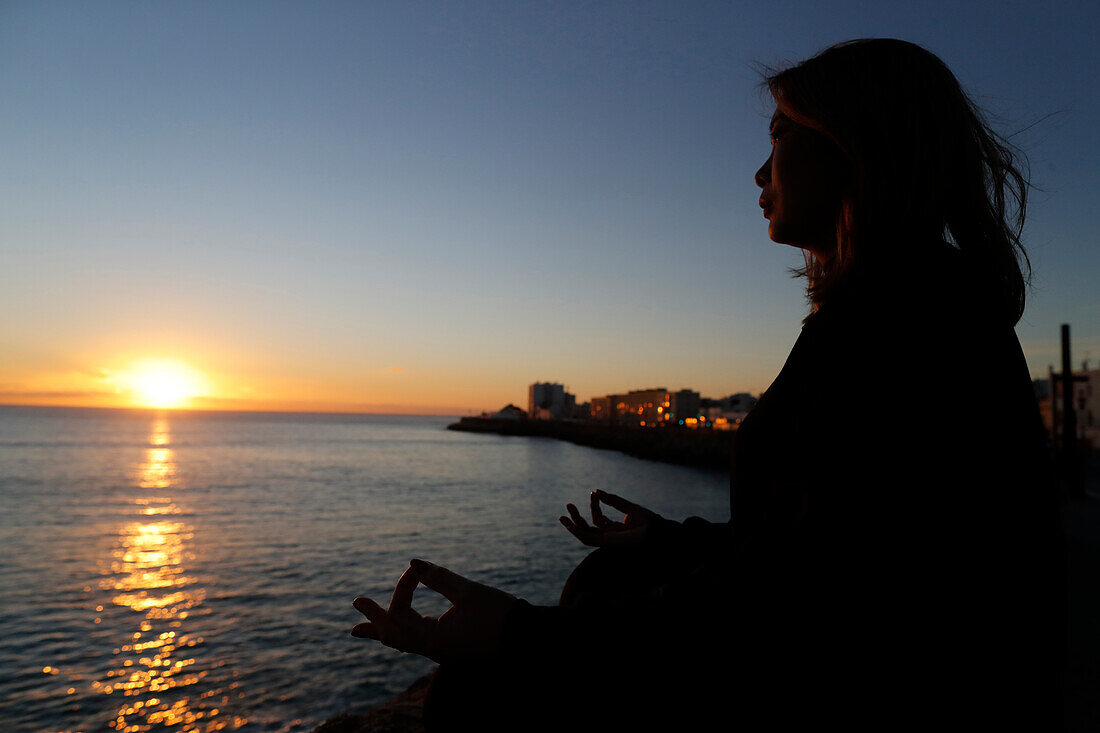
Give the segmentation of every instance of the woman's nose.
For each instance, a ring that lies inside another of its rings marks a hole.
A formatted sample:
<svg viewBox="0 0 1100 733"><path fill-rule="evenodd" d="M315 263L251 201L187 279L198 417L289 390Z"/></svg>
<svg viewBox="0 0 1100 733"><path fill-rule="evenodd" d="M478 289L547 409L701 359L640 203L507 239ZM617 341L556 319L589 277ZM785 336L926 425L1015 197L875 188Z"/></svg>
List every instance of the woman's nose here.
<svg viewBox="0 0 1100 733"><path fill-rule="evenodd" d="M765 162L757 171L754 177L755 183L762 188L770 181L770 175L771 169L772 157L771 154Z"/></svg>

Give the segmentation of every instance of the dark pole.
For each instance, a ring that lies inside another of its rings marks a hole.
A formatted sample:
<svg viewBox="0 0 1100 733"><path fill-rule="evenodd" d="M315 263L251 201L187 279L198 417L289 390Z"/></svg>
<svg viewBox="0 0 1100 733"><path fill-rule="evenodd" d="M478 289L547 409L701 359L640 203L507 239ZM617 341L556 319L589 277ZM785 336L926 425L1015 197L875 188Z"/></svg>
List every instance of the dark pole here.
<svg viewBox="0 0 1100 733"><path fill-rule="evenodd" d="M1071 462L1076 450L1076 416L1073 405L1074 384L1071 361L1069 324L1061 324L1062 373L1062 385L1063 391L1062 400L1063 416L1062 449L1067 463Z"/></svg>
<svg viewBox="0 0 1100 733"><path fill-rule="evenodd" d="M1049 365L1050 394L1051 416L1051 439L1053 447L1058 445L1059 415L1057 390L1058 378L1054 371L1053 365Z"/></svg>
<svg viewBox="0 0 1100 733"><path fill-rule="evenodd" d="M1073 403L1075 379L1072 372L1069 324L1061 324L1062 368L1061 382L1063 391L1062 400L1062 447L1061 466L1063 478L1069 497L1075 499L1085 499L1082 469L1077 451L1077 421Z"/></svg>

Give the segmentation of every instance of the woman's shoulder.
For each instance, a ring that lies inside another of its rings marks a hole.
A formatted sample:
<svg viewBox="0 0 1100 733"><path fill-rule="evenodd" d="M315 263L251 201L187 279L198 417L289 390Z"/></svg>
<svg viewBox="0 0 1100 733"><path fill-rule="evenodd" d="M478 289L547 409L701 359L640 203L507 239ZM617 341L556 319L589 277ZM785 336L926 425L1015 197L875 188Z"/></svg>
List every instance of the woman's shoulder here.
<svg viewBox="0 0 1100 733"><path fill-rule="evenodd" d="M909 330L954 330L973 327L992 329L1009 322L1001 316L1003 300L996 295L996 285L958 250L945 243L921 249L917 254L882 259L853 272L849 280L807 321L827 324L831 328L881 329L884 337Z"/></svg>
<svg viewBox="0 0 1100 733"><path fill-rule="evenodd" d="M979 273L975 273L961 253L946 247L907 261L906 265L871 269L858 274L806 321L799 346L821 368L835 379L874 380L877 373L885 380L917 380L930 385L949 382L948 370L975 369L1003 359L1019 348L1010 320L1005 318L991 287Z"/></svg>

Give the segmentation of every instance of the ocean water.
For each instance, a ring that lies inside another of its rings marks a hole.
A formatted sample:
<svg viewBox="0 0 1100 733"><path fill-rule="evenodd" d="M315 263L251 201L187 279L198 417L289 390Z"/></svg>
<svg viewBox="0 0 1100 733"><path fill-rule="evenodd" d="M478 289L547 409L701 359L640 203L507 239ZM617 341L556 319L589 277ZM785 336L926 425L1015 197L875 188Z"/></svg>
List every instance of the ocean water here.
<svg viewBox="0 0 1100 733"><path fill-rule="evenodd" d="M721 522L728 518L727 478L720 472L660 464L547 439L512 438L445 431L448 418L251 413L201 413L0 407L0 731L308 730L338 712L359 711L390 698L433 667L429 661L347 635L360 616L349 604L360 593L387 603L394 582L413 556L427 559L536 603L553 604L569 571L588 553L556 520L569 500L583 507L592 488L620 493L673 519L696 515ZM420 612L437 613L447 606L440 597L421 587L414 602Z"/></svg>

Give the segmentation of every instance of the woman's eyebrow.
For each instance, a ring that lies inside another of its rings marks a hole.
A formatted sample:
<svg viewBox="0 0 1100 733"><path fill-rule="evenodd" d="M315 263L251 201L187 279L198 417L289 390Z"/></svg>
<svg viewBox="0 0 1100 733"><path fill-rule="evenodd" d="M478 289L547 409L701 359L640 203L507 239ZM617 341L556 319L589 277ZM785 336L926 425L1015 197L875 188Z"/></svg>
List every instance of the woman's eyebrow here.
<svg viewBox="0 0 1100 733"><path fill-rule="evenodd" d="M777 111L772 117L769 126L769 131L774 129L777 125L785 122L789 122L790 118L782 112Z"/></svg>

